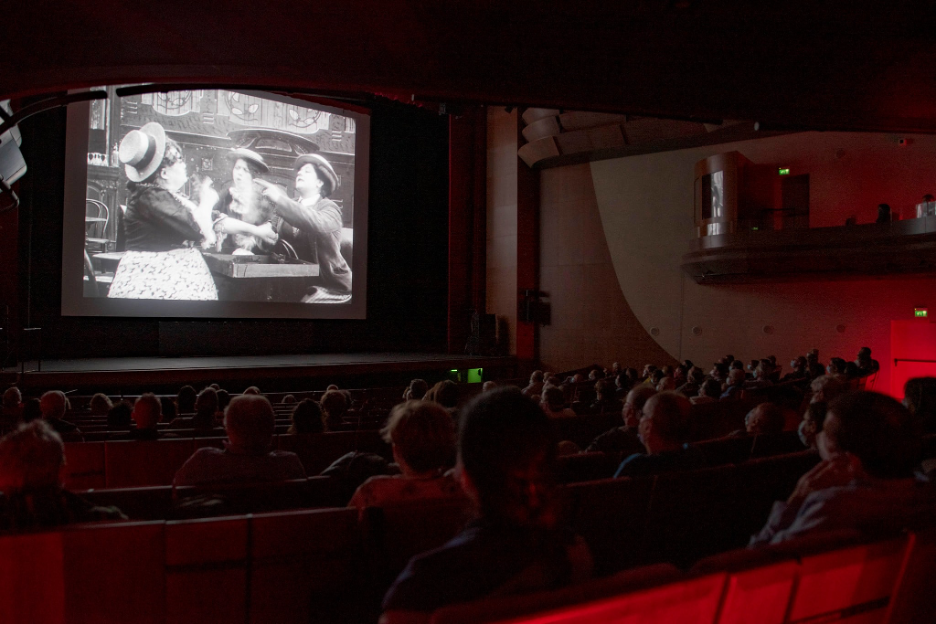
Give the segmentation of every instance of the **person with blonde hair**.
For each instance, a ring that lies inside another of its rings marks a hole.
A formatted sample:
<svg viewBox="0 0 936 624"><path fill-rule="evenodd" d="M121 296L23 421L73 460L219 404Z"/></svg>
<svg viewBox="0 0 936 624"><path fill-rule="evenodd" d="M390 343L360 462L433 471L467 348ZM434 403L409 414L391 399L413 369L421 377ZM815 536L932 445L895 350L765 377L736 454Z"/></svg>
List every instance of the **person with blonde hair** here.
<svg viewBox="0 0 936 624"><path fill-rule="evenodd" d="M43 420L35 420L18 428L0 440L0 531L15 531L54 527L72 523L111 519L127 519L118 509L111 507L98 507L75 494L64 489L63 484L65 461L63 439Z"/></svg>
<svg viewBox="0 0 936 624"><path fill-rule="evenodd" d="M371 506L381 506L417 500L426 500L461 496L462 492L456 480L446 471L454 465L456 449L454 424L450 415L437 404L427 401L409 401L398 405L392 410L386 425L381 432L384 440L391 444L394 459L402 473L398 475L379 475L370 478L359 487L348 504L359 509Z"/></svg>

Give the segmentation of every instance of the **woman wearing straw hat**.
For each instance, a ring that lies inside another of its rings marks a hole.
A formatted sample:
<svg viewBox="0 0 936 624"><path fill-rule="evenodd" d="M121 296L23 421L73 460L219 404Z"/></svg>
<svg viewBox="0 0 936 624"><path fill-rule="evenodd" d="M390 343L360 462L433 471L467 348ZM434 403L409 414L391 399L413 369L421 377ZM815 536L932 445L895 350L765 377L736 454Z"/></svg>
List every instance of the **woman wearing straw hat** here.
<svg viewBox="0 0 936 624"><path fill-rule="evenodd" d="M179 144L167 137L161 125L152 121L137 130L131 130L121 141L118 155L127 176L129 196L124 224L128 249L117 269L107 297L161 300L215 300L219 297L212 276L199 250L190 244L214 245L216 239L211 226L210 211L219 198L207 178L200 191L200 205L196 205L179 192L188 180L185 161Z"/></svg>
<svg viewBox="0 0 936 624"><path fill-rule="evenodd" d="M308 242L310 247L315 249L320 271L321 284L311 289L301 301L305 303L345 303L351 299L352 272L340 251L342 227L341 208L329 198L339 186L339 179L331 164L323 157L317 154L306 154L297 158L294 165L296 190L300 197L298 201L290 199L281 187L259 179L254 180L264 188L262 195L274 204L277 212L284 222L278 225L278 233L283 239Z"/></svg>
<svg viewBox="0 0 936 624"><path fill-rule="evenodd" d="M219 235L219 250L225 253L265 253L277 242L278 237L272 226L273 206L260 195L261 187L254 183L260 175L269 173L269 168L261 155L247 148L237 148L226 155L233 162L231 186L223 190L212 213L214 220L214 229Z"/></svg>

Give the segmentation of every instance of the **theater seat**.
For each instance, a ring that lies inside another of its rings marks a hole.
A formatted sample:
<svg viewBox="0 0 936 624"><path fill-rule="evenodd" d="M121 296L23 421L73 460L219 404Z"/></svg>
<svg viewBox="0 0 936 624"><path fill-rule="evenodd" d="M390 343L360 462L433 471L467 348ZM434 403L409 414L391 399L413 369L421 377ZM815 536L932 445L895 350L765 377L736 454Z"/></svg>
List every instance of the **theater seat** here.
<svg viewBox="0 0 936 624"><path fill-rule="evenodd" d="M358 513L356 509L329 509L254 515L251 525L251 575L249 620L252 624L330 622L349 614L361 601L355 602L356 586L356 562L360 552L360 541L357 523Z"/></svg>
<svg viewBox="0 0 936 624"><path fill-rule="evenodd" d="M133 487L171 484L176 472L194 452L194 444L191 439L178 439L176 440L141 441L111 441L105 443L107 487Z"/></svg>
<svg viewBox="0 0 936 624"><path fill-rule="evenodd" d="M166 596L166 624L204 624L208 622L242 622L246 611L247 581L248 517L239 517L205 520L192 520L166 523L165 534Z"/></svg>
<svg viewBox="0 0 936 624"><path fill-rule="evenodd" d="M46 532L44 533L0 536L0 622L14 624L62 624L65 620L65 580L63 572L62 532Z"/></svg>
<svg viewBox="0 0 936 624"><path fill-rule="evenodd" d="M106 484L105 461L105 442L75 442L65 444L66 471L65 476L65 487L71 490L81 490L95 488L104 488Z"/></svg>
<svg viewBox="0 0 936 624"><path fill-rule="evenodd" d="M885 620L886 624L914 624L922 622L936 622L936 601L933 597L934 579L936 572L936 526L920 531L916 531L911 534L907 558L901 576L898 580L899 585L891 601Z"/></svg>
<svg viewBox="0 0 936 624"><path fill-rule="evenodd" d="M137 523L97 523L72 527L62 531L65 587L65 617L69 624L99 624L103 622L132 622L136 624L163 624L165 620L164 545L164 522L141 522Z"/></svg>

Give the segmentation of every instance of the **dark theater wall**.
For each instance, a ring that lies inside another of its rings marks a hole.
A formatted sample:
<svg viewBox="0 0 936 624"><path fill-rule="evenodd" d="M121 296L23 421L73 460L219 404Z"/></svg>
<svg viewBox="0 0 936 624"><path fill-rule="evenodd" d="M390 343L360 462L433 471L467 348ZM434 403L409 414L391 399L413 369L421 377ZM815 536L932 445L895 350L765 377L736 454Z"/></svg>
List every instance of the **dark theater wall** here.
<svg viewBox="0 0 936 624"><path fill-rule="evenodd" d="M355 321L150 319L61 317L60 307L63 176L66 116L64 109L36 115L22 124L23 152L30 169L20 184L18 302L14 327L42 327L43 358L54 358L174 355L381 351L444 351L446 347L448 223L447 200L447 120L434 113L404 104L380 103L373 107L371 132L368 293L367 320ZM3 269L4 281L9 277L9 265Z"/></svg>

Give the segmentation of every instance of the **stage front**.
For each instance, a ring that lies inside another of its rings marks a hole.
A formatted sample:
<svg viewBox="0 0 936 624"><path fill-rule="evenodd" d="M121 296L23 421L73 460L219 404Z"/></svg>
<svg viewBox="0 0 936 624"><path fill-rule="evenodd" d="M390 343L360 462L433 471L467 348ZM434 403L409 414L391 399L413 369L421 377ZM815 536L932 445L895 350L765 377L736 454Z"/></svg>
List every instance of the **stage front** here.
<svg viewBox="0 0 936 624"><path fill-rule="evenodd" d="M408 383L410 378L421 377L430 382L458 377L467 382L468 369L482 369L483 379L503 379L517 376L517 359L512 357L471 356L428 353L333 353L328 354L186 357L136 357L33 361L0 371L0 382L5 386L15 383L27 393L50 389L73 390L82 394L91 392L126 393L131 394L146 391L173 393L183 384L204 385L215 382L230 391L237 392L250 385L258 385L263 391L282 392L297 390L322 389L333 382L343 388L383 387Z"/></svg>

